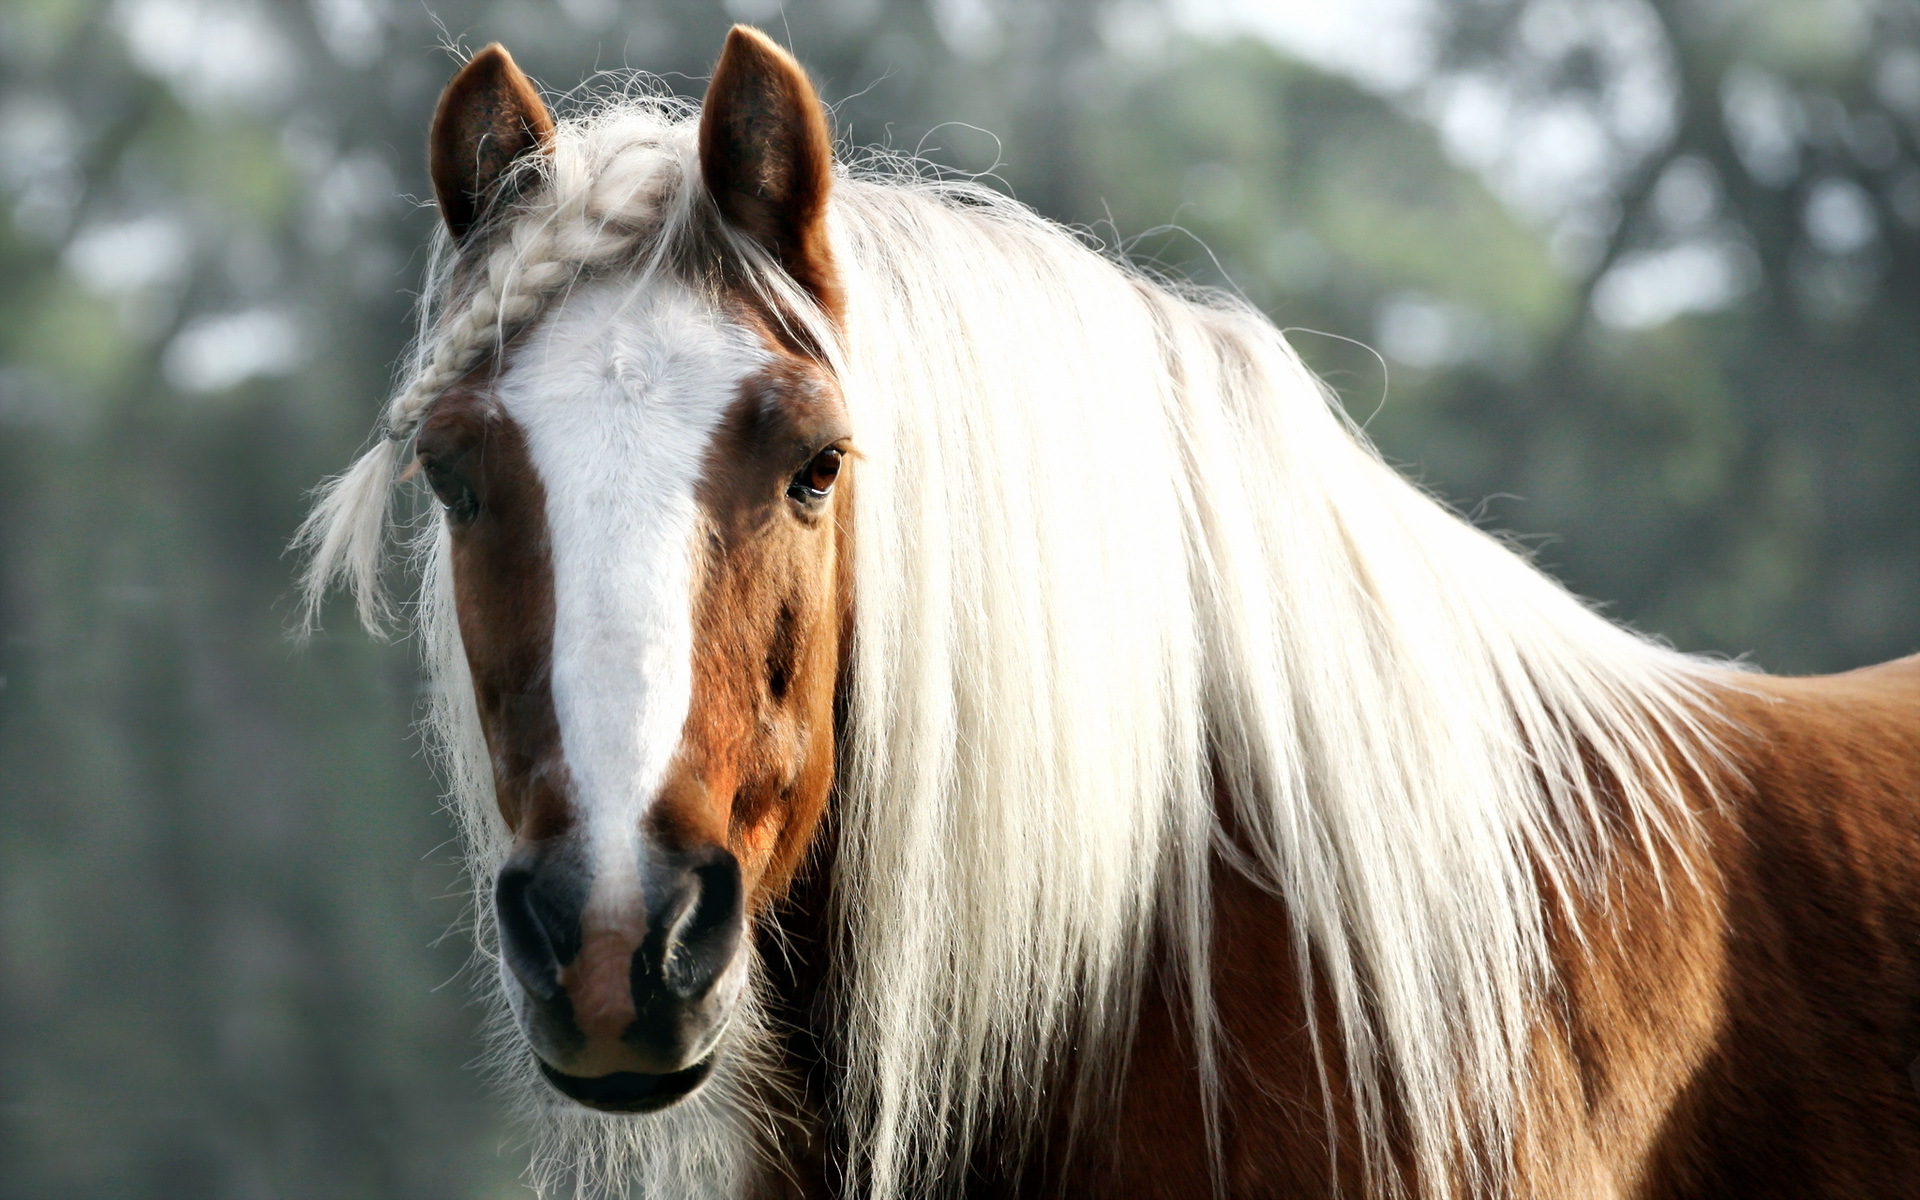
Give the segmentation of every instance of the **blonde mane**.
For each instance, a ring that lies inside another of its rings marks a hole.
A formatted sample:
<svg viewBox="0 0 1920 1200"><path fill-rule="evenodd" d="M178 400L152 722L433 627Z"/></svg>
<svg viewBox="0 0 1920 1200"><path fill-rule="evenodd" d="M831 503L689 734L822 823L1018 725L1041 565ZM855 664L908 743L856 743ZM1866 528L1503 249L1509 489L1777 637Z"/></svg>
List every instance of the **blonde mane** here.
<svg viewBox="0 0 1920 1200"><path fill-rule="evenodd" d="M1399 1153L1428 1197L1495 1191L1508 1166L1549 964L1543 897L1586 895L1600 878L1621 812L1633 837L1657 844L1689 834L1681 783L1707 778L1702 686L1717 671L1604 622L1509 548L1452 514L1386 467L1268 320L1233 299L1176 295L1001 195L884 166L842 172L829 218L847 301L843 330L828 329L762 255L717 231L699 189L692 110L667 100L623 98L563 123L511 209L464 265L441 247L411 374L388 410L381 440L324 494L304 530L310 598L343 580L375 624L398 450L438 391L494 351L583 273L671 271L706 282L722 260L815 327L843 389L857 440L855 635L839 786L833 997L846 1061L838 1095L860 1190L881 1199L940 1191L987 1121L1017 1131L1068 1046L1083 1064L1118 1072L1154 944L1169 948L1186 988L1205 1081L1217 1050L1210 993L1208 865L1221 857L1280 897L1304 966L1300 987L1323 989L1373 1186L1400 1193ZM544 1126L533 1175L543 1194L737 1195L766 1145L778 1073L745 1033L712 1088L658 1117L605 1118L563 1105L520 1067L507 1066ZM482 953L494 953L486 886L505 846L452 609L446 533L430 516L416 539L425 583L415 615L436 689L427 728L447 770L478 886Z"/></svg>

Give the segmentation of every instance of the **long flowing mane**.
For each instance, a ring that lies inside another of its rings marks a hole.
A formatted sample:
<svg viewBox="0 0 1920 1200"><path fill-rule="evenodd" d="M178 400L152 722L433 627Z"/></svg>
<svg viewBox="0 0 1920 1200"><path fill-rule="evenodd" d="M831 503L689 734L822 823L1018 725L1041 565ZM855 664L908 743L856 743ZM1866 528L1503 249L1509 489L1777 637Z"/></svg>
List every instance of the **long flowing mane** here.
<svg viewBox="0 0 1920 1200"><path fill-rule="evenodd" d="M412 372L387 419L402 434L441 384L536 321L547 301L584 273L672 274L703 287L742 277L812 323L844 391L857 439L855 632L836 806L834 1001L845 1062L838 1097L862 1190L881 1198L927 1191L988 1121L1018 1125L1065 1054L1098 1081L1122 1059L1156 946L1183 980L1203 1080L1214 1070L1208 883L1216 863L1247 873L1284 902L1308 995L1325 997L1322 1084L1337 1059L1375 1184L1435 1196L1474 1192L1508 1163L1548 969L1547 904L1593 891L1622 835L1656 847L1690 833L1684 791L1713 774L1703 686L1723 668L1683 657L1602 620L1504 544L1458 518L1384 464L1268 320L1232 297L1176 293L999 194L880 163L843 171L830 218L846 295L844 326L829 329L754 248L717 230L700 202L692 111L668 100L623 98L564 121L476 261L437 256ZM774 1072L738 1053L716 1084L679 1109L639 1120L552 1111L534 1174L539 1186L699 1196L737 1191ZM478 881L489 880L505 845L451 606L446 533L432 517L419 530L424 589L415 613L435 686L428 730L446 765ZM396 442L383 441L323 498L307 528L315 593L344 576L375 616Z"/></svg>

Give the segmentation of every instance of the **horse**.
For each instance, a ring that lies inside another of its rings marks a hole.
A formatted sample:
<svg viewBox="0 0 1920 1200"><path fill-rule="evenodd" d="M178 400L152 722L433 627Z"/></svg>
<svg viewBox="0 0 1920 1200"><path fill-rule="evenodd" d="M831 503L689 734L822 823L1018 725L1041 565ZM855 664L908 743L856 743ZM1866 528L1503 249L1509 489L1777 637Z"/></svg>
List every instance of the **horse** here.
<svg viewBox="0 0 1920 1200"><path fill-rule="evenodd" d="M543 1194L685 1197L1908 1197L1920 1184L1920 658L1823 678L1779 678L1681 653L1604 619L1506 543L1453 513L1386 464L1268 320L1237 299L1163 284L997 192L883 157L838 162L826 109L797 61L761 33L734 27L698 106L657 93L582 101L562 120L499 45L464 63L433 114L428 161L441 218L416 345L370 449L324 488L301 532L309 613L339 584L375 630L396 619L382 583L396 529L410 528L422 591L408 611L433 681L427 724L465 829L479 904L479 953L497 997L494 1067L537 1129L529 1182Z"/></svg>

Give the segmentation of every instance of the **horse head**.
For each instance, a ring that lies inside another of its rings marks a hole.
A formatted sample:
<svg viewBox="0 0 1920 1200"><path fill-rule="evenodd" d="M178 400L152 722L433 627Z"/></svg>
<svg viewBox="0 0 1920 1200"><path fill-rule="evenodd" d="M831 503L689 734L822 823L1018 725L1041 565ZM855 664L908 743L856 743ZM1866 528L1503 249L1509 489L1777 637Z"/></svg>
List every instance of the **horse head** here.
<svg viewBox="0 0 1920 1200"><path fill-rule="evenodd" d="M761 34L735 29L707 92L685 190L710 236L775 269L814 324L759 289L682 271L581 273L523 329L425 405L414 442L419 466L445 513L455 613L510 849L493 883L503 983L515 1018L547 1079L566 1096L604 1111L654 1111L683 1098L705 1081L749 979L749 926L795 874L824 811L834 776L836 677L844 639L851 429L815 330L832 321L838 297L825 226L833 153L823 107L798 64ZM553 137L553 116L504 50L494 45L473 58L447 87L433 122L429 167L462 270L486 271L491 233ZM615 196L602 227L624 220Z"/></svg>

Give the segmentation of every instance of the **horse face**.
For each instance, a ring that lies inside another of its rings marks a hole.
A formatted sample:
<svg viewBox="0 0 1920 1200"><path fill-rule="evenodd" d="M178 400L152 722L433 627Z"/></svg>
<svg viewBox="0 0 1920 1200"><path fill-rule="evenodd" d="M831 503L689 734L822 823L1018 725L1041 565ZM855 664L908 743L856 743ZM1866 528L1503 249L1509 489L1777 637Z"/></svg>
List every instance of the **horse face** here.
<svg viewBox="0 0 1920 1200"><path fill-rule="evenodd" d="M848 432L839 397L824 369L761 333L750 312L727 310L665 281L638 295L599 283L566 300L492 371L445 394L418 433L419 460L447 515L457 614L502 811L515 843L495 885L505 985L517 1016L549 1079L566 1094L603 1108L650 1109L675 1100L701 1082L747 976L746 924L794 872L825 805L833 774L833 697L841 637Z"/></svg>
<svg viewBox="0 0 1920 1200"><path fill-rule="evenodd" d="M439 397L417 435L419 463L446 510L457 616L502 813L514 842L495 884L504 988L543 1073L565 1096L608 1111L652 1111L688 1095L709 1075L749 974L748 925L798 868L833 781L833 702L843 623L848 427L831 375L786 333L786 324L745 296L715 296L657 276L643 285L607 278L573 288L497 360ZM823 224L832 150L819 101L793 61L759 35L736 30L714 75L700 129L701 180L720 218L758 243L831 318L837 298ZM540 101L502 52L487 51L450 85L436 119L434 176L453 234L464 237L498 189L450 147L495 145L500 128L525 132L523 153L538 152L545 114L515 113Z"/></svg>

